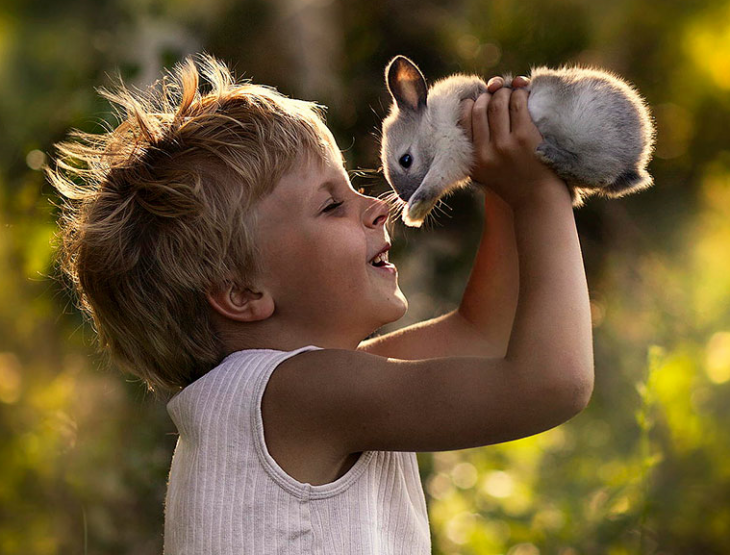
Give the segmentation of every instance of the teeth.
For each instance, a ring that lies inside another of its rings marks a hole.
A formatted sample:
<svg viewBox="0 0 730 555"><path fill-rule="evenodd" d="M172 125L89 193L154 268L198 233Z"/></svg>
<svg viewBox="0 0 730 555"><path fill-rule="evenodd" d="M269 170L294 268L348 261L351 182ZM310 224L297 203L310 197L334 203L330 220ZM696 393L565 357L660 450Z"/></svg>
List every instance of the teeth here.
<svg viewBox="0 0 730 555"><path fill-rule="evenodd" d="M385 251L376 256L372 261L373 262L370 263L375 264L383 262L388 262L388 253L389 252Z"/></svg>

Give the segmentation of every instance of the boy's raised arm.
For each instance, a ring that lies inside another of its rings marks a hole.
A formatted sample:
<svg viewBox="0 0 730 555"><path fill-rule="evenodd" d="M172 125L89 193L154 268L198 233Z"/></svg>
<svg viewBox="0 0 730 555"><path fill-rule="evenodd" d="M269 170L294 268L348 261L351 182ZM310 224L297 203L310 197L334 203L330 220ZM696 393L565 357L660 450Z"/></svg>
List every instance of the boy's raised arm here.
<svg viewBox="0 0 730 555"><path fill-rule="evenodd" d="M518 254L516 244L512 210L509 204L488 187L484 187L484 223L479 246L470 275L458 308L446 314L364 341L359 345L358 350L381 356L410 360L452 356L475 356L500 357L505 356L513 325L519 288ZM474 103L467 103L463 106L461 123L472 137L472 110ZM489 82L488 90L495 93L501 86L501 77ZM518 88L526 84L519 76L513 81L512 86ZM483 105L478 108L485 114Z"/></svg>
<svg viewBox="0 0 730 555"><path fill-rule="evenodd" d="M475 180L488 184L507 200L512 208L519 263L519 294L515 319L505 358L509 362L518 362L517 368L539 368L547 356L551 362L550 367L564 373L568 389L576 390L576 403L583 405L593 388L593 351L589 296L580 245L574 219L571 196L566 185L553 171L537 160L534 151L543 139L533 122L527 109L528 92L518 89L511 93L506 90L498 91L491 100L484 95L473 106L472 130L476 153L476 161L472 176ZM480 310L472 310L466 296L459 312L479 329ZM547 372L538 375L561 382L562 376ZM484 102L489 102L487 110L483 109Z"/></svg>
<svg viewBox="0 0 730 555"><path fill-rule="evenodd" d="M313 420L312 429L328 438L327 448L338 454L359 452L364 450L437 451L469 448L517 439L547 430L571 418L586 406L593 391L593 356L588 294L570 195L564 183L556 178L545 177L531 184L533 192L513 205L520 270L520 291L515 321L505 357L459 356L413 360L400 360L344 350L320 350L299 355L304 366L280 370L273 376L278 405L291 413L283 429L301 429L302 414Z"/></svg>
<svg viewBox="0 0 730 555"><path fill-rule="evenodd" d="M470 275L459 308L448 313L362 342L357 349L373 354L408 360L454 356L476 356L499 357L505 356L515 314L519 285L518 259L512 211L508 204L489 188L484 188L484 224L479 245Z"/></svg>
<svg viewBox="0 0 730 555"><path fill-rule="evenodd" d="M474 142L477 153L473 179L488 184L511 206L519 263L519 294L514 323L506 351L496 356L458 353L452 356L407 360L347 350L322 350L305 353L283 363L270 384L278 407L287 407L286 428L294 429L306 414L310 429L327 438L329 449L339 454L368 450L433 451L461 449L516 439L544 431L571 418L586 406L593 390L593 351L588 292L570 193L565 183L535 157L534 149L542 140L526 109L527 92L504 90L490 100L481 96L474 104L472 114ZM488 303L476 287L464 300L471 303L441 327L455 333L457 322L472 338L488 330Z"/></svg>
<svg viewBox="0 0 730 555"><path fill-rule="evenodd" d="M527 109L527 92L519 89L512 92L502 89L491 98L483 94L473 105L472 129L476 158L472 176L477 181L488 184L512 206L519 263L519 295L514 324L505 359L521 372L532 374L532 379L548 379L567 384L575 391L577 404L585 403L593 388L593 362L592 333L589 298L580 245L574 219L571 195L565 183L535 156L535 149L543 139L533 122ZM535 373L532 369L547 365L548 371Z"/></svg>
<svg viewBox="0 0 730 555"><path fill-rule="evenodd" d="M400 357L414 360L437 356L473 356L504 357L511 360L535 357L526 366L539 365L549 347L567 367L576 369L592 388L593 372L592 334L587 286L570 194L564 182L535 156L534 151L542 139L527 110L527 92L518 88L513 91L504 88L493 95L485 94L466 108L471 117L462 120L475 145L476 159L472 174L474 180L488 185L504 199L509 207L487 194L485 206L487 220L471 276L459 308L450 313L374 340L362 349L383 356ZM521 84L518 77L512 86Z"/></svg>
<svg viewBox="0 0 730 555"><path fill-rule="evenodd" d="M381 356L411 360L454 356L503 357L526 367L540 367L546 359L560 359L558 366L577 369L588 390L592 390L593 372L592 330L588 289L570 195L564 182L555 176L546 176L533 184L535 191L508 211L503 207L489 206L490 196L486 199L487 209L492 211L492 228L486 225L471 275L458 310L363 343L360 350Z"/></svg>

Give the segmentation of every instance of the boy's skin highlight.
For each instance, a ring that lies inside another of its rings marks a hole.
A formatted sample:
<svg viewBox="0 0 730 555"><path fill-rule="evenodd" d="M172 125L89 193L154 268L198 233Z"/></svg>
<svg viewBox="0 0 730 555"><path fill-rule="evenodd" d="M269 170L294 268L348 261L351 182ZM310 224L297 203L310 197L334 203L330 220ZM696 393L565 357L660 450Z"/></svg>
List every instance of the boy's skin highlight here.
<svg viewBox="0 0 730 555"><path fill-rule="evenodd" d="M388 203L359 193L352 188L340 155L333 150L323 160L313 155L303 155L299 163L279 181L273 191L258 203L256 233L262 271L257 280L255 290L235 286L209 292L207 298L214 311L213 318L228 352L254 348L267 348L288 351L310 344L324 348L354 350L363 339L385 324L398 320L407 312L407 300L399 288L397 272L375 267L369 261L391 241L385 226L389 212Z"/></svg>

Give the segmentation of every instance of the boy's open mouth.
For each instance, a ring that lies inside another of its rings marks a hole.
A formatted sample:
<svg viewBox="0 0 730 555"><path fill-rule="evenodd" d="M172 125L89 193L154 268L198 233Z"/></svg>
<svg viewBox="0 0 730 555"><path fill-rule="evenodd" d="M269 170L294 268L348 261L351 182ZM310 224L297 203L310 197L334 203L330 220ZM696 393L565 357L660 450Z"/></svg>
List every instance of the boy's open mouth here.
<svg viewBox="0 0 730 555"><path fill-rule="evenodd" d="M388 251L392 245L387 244L380 252L371 259L369 263L373 266L377 268L381 268L390 272L395 272L396 267L393 264L389 263L388 256Z"/></svg>

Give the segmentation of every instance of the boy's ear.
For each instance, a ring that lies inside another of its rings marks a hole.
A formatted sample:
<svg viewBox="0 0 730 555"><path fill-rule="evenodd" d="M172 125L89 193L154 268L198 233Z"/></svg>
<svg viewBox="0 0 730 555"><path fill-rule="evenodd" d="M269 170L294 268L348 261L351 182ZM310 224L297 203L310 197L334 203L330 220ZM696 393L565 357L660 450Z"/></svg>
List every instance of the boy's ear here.
<svg viewBox="0 0 730 555"><path fill-rule="evenodd" d="M404 56L396 56L388 65L385 72L387 87L399 109L417 111L426 106L428 90L424 76L416 65L411 60Z"/></svg>
<svg viewBox="0 0 730 555"><path fill-rule="evenodd" d="M221 315L231 320L242 322L251 322L264 320L273 314L275 305L273 297L266 290L258 291L248 288L243 288L237 285L228 285L224 287L217 287L207 292L206 297L213 309Z"/></svg>

